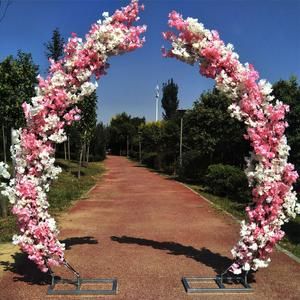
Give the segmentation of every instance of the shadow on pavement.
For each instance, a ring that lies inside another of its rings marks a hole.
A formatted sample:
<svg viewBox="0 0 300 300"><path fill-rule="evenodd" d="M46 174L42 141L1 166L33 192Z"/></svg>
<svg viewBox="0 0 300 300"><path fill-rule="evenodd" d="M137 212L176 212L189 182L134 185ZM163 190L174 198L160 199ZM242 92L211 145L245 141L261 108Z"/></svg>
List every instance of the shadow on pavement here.
<svg viewBox="0 0 300 300"><path fill-rule="evenodd" d="M207 266L212 267L217 274L222 273L227 267L231 265L232 261L231 259L218 253L215 253L208 249L204 247L197 249L191 246L186 246L179 243L173 242L162 242L141 238L122 236L123 237L112 236L111 240L119 243L132 244L136 244L142 246L148 246L160 250L167 250L169 255L182 255L188 258L194 259L196 261L204 264Z"/></svg>
<svg viewBox="0 0 300 300"><path fill-rule="evenodd" d="M16 274L19 276L14 276L13 279L15 281L20 281L25 282L32 285L49 285L51 281L50 274L41 272L34 263L27 258L27 254L23 253L16 253L11 256L13 257L14 262L4 261L0 261L0 265L4 267L4 271L8 271Z"/></svg>
<svg viewBox="0 0 300 300"><path fill-rule="evenodd" d="M18 252L12 255L14 262L4 261L0 261L0 266L3 266L4 271L8 271L18 275L13 277L13 281L20 281L25 282L31 285L48 285L52 282L49 273L45 273L41 272L33 262L27 258L27 254ZM98 244L98 241L93 238L95 237L87 236L82 237L74 237L63 240L61 242L66 244L66 250L72 249L72 246L84 244Z"/></svg>
<svg viewBox="0 0 300 300"><path fill-rule="evenodd" d="M65 248L66 250L70 250L72 247L73 246L83 244L98 244L98 241L93 237L89 236L85 236L83 237L75 237L67 238L63 240L60 241L60 242L65 244Z"/></svg>

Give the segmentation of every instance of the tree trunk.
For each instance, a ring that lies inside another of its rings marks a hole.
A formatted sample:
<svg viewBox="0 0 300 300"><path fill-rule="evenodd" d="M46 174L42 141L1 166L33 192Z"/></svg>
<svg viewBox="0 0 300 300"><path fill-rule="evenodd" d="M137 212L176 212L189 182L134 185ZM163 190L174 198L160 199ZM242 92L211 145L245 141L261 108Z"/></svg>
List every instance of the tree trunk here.
<svg viewBox="0 0 300 300"><path fill-rule="evenodd" d="M7 163L6 148L6 138L4 124L2 126L2 131L3 145L3 149L4 163Z"/></svg>
<svg viewBox="0 0 300 300"><path fill-rule="evenodd" d="M82 177L81 176L81 168L82 164L83 150L84 145L82 145L80 153L79 163L78 174L78 178Z"/></svg>
<svg viewBox="0 0 300 300"><path fill-rule="evenodd" d="M7 201L6 197L0 196L0 200L1 214L2 218L7 218Z"/></svg>
<svg viewBox="0 0 300 300"><path fill-rule="evenodd" d="M83 145L82 161L84 164L86 161L86 142L84 142Z"/></svg>
<svg viewBox="0 0 300 300"><path fill-rule="evenodd" d="M129 137L127 134L127 143L126 147L127 145L126 150L126 156L129 157Z"/></svg>
<svg viewBox="0 0 300 300"><path fill-rule="evenodd" d="M90 149L90 145L88 142L87 146L86 155L86 162L89 163L89 155Z"/></svg>
<svg viewBox="0 0 300 300"><path fill-rule="evenodd" d="M66 140L64 143L64 159L67 160L67 149Z"/></svg>
<svg viewBox="0 0 300 300"><path fill-rule="evenodd" d="M70 136L68 136L68 141L67 139L68 143L68 160L70 161L71 160L70 149Z"/></svg>

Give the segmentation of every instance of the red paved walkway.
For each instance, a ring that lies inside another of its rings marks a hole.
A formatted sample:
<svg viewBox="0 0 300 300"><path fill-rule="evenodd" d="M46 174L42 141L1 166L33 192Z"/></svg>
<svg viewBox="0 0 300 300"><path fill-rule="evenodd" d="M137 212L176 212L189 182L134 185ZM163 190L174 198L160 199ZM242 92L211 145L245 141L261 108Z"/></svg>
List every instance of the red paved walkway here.
<svg viewBox="0 0 300 300"><path fill-rule="evenodd" d="M178 300L183 299L300 299L300 265L278 251L273 256L270 268L260 270L255 276L255 293L251 295L228 295L224 297L220 295L209 295L187 296L181 283L182 275L196 276L214 275L224 269L230 262L230 249L237 240L239 227L230 217L219 212L208 203L177 182L166 179L141 167L136 166L125 158L109 157L105 162L108 171L90 194L89 199L79 201L61 220L61 238L66 240L69 250L66 251L66 257L81 273L83 277L117 277L119 282L119 291L117 296L96 297L103 299L145 300L152 299ZM46 296L47 285L43 284L42 280L26 262L16 268L13 264L7 264L8 271L0 282L0 299L6 300L31 299L58 299L52 296ZM73 297L60 297L59 299L82 299L87 297Z"/></svg>

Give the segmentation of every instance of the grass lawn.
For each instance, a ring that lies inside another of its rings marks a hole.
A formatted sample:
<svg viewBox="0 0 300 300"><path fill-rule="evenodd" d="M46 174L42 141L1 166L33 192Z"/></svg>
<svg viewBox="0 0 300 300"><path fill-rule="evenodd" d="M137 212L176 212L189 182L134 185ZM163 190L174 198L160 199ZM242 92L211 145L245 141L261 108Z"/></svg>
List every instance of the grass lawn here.
<svg viewBox="0 0 300 300"><path fill-rule="evenodd" d="M227 198L216 196L203 191L202 187L198 185L187 185L198 193L206 198L215 204L217 208L221 209L228 212L238 219L241 220L245 218L245 205L238 203ZM288 223L283 226L283 229L286 234L283 240L278 244L300 258L300 215L295 218Z"/></svg>
<svg viewBox="0 0 300 300"><path fill-rule="evenodd" d="M71 162L60 159L56 159L56 164L60 166L63 170L59 177L52 185L48 194L48 198L50 205L49 211L54 217L65 210L71 205L73 201L84 197L84 193L88 191L96 182L100 178L104 171L103 163L99 162L93 162L88 164L88 167L81 167L81 178L77 179L78 164L75 162ZM17 232L16 218L10 214L7 219L0 218L0 242L10 242L13 234Z"/></svg>

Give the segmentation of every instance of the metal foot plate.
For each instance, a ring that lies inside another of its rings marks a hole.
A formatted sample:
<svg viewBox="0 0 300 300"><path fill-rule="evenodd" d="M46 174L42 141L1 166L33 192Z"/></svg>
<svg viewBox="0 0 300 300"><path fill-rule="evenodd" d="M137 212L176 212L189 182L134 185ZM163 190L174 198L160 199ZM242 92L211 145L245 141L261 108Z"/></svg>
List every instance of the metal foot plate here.
<svg viewBox="0 0 300 300"><path fill-rule="evenodd" d="M253 288L247 283L243 277L217 276L215 277L182 277L182 281L186 291L188 294L199 293L249 293L253 292ZM195 285L199 285L202 287L195 287ZM226 287L229 283L230 287ZM209 287L213 285L216 287ZM232 287L234 285L239 287Z"/></svg>
<svg viewBox="0 0 300 300"><path fill-rule="evenodd" d="M49 287L47 295L113 295L117 294L117 279L114 278L110 279L102 278L104 279L84 279L80 278L77 280L59 279L55 279ZM64 284L74 286L74 289L58 289L57 286L61 284ZM88 286L93 286L93 288L97 286L111 285L111 288L95 289L88 289Z"/></svg>

